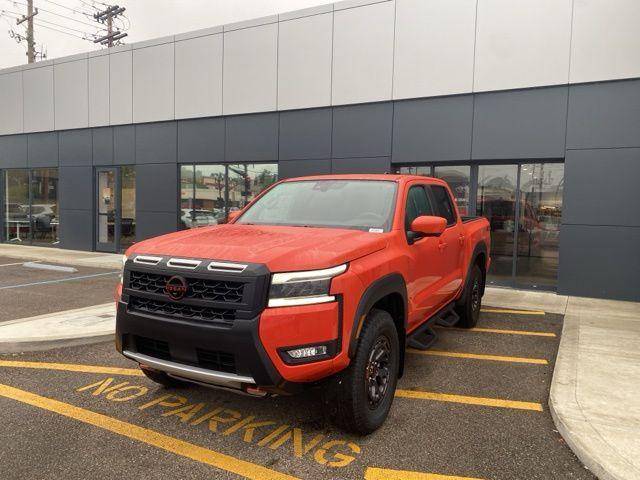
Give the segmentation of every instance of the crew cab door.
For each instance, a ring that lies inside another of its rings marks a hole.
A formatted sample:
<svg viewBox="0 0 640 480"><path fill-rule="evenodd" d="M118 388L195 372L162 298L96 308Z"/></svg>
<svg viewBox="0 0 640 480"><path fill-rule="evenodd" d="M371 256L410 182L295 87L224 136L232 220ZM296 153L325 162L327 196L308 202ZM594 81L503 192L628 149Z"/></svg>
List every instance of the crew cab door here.
<svg viewBox="0 0 640 480"><path fill-rule="evenodd" d="M440 185L429 185L430 197L436 211L435 215L443 217L447 220L447 227L444 233L437 239L438 247L438 263L441 267L442 280L436 294L441 302L441 306L453 300L462 284L462 267L465 241L464 228L453 202L448 189Z"/></svg>
<svg viewBox="0 0 640 480"><path fill-rule="evenodd" d="M433 314L441 301L437 292L442 289L442 285L444 269L440 263L441 253L438 247L438 238L432 237L423 237L412 242L407 235L407 252L408 259L407 292L411 306L408 321L410 330ZM427 185L419 184L412 184L407 193L405 209L405 233L410 231L411 224L416 217L424 215L437 215Z"/></svg>

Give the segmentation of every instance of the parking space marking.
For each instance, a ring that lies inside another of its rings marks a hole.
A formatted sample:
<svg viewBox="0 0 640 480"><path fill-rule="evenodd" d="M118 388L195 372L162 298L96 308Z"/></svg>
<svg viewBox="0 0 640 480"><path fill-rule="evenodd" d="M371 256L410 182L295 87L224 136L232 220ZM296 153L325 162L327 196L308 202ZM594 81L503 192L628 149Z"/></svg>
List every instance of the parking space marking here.
<svg viewBox="0 0 640 480"><path fill-rule="evenodd" d="M483 354L446 351L430 350L426 350L424 351L410 348L405 351L414 354L444 357L468 359L493 361L517 363L548 365L548 360L536 358L518 357Z"/></svg>
<svg viewBox="0 0 640 480"><path fill-rule="evenodd" d="M177 455L188 458L207 465L251 479L286 480L295 480L295 477L228 455L196 445L192 443L169 436L162 433L79 407L42 396L6 385L0 383L0 396L15 400L36 407L59 414L64 416L158 448Z"/></svg>
<svg viewBox="0 0 640 480"><path fill-rule="evenodd" d="M78 364L56 363L40 362L18 361L0 360L0 367L27 368L35 369L52 370L76 372L89 373L94 373L120 375L131 376L144 376L141 370L137 368L132 369L125 368Z"/></svg>
<svg viewBox="0 0 640 480"><path fill-rule="evenodd" d="M380 468L368 467L365 472L364 480L482 480L475 477L468 477L454 476L430 473L426 473L411 471L387 469Z"/></svg>
<svg viewBox="0 0 640 480"><path fill-rule="evenodd" d="M85 279L119 274L121 272L115 271L110 272L88 275L78 276L67 278L37 282L30 283L5 286L0 287L0 290L9 289L41 285L50 284L60 283L69 281Z"/></svg>
<svg viewBox="0 0 640 480"><path fill-rule="evenodd" d="M517 310L511 309L489 308L482 308L480 312L489 313L501 313L506 314L529 315L539 315L543 316L546 314L544 311L536 310Z"/></svg>
<svg viewBox="0 0 640 480"><path fill-rule="evenodd" d="M503 334L516 335L531 336L552 337L556 337L556 334L552 332L535 331L513 330L506 329L484 328L478 327L467 329L462 328L448 327L448 329L457 331L468 332L490 333Z"/></svg>
<svg viewBox="0 0 640 480"><path fill-rule="evenodd" d="M397 389L395 395L396 397L412 399L428 400L466 404L493 407L516 409L536 411L543 411L542 403L517 401L493 398L469 396L414 390L409 390Z"/></svg>

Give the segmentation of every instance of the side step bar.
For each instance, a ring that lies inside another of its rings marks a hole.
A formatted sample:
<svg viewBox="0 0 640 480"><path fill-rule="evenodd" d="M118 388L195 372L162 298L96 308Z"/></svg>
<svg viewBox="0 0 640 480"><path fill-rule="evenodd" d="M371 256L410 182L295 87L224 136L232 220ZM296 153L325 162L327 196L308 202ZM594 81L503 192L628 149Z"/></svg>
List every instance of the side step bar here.
<svg viewBox="0 0 640 480"><path fill-rule="evenodd" d="M451 327L459 321L459 317L454 309L454 304L452 303L444 308L409 335L407 343L409 347L421 350L426 350L430 348L437 339L437 334L433 327L435 324L446 327Z"/></svg>

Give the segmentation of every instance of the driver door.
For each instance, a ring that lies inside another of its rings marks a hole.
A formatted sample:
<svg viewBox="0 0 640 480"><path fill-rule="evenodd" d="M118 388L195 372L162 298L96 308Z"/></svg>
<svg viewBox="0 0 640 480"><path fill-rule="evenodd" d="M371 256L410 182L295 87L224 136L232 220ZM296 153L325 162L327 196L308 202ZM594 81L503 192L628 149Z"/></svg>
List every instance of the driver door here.
<svg viewBox="0 0 640 480"><path fill-rule="evenodd" d="M412 313L409 318L409 330L413 329L422 321L433 314L439 306L438 290L442 281L442 269L439 263L439 257L438 238L432 237L422 237L411 243L407 235L408 248L407 291ZM409 232L411 224L416 217L424 215L434 215L435 211L427 191L428 185L416 184L410 187L407 195L405 209L405 232Z"/></svg>

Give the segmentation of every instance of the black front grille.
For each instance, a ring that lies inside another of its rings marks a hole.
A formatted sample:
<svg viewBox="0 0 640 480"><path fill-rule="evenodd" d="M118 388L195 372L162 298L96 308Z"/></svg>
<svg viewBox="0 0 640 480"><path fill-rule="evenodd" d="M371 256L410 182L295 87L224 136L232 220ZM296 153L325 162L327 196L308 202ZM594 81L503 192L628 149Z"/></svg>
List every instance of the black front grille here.
<svg viewBox="0 0 640 480"><path fill-rule="evenodd" d="M222 323L231 325L235 318L235 311L231 309L222 309L203 306L186 305L179 303L161 301L131 296L129 303L129 310L135 312L135 311L177 318L194 320L198 321Z"/></svg>
<svg viewBox="0 0 640 480"><path fill-rule="evenodd" d="M214 351L201 349L197 349L198 366L206 369L230 373L236 373L235 359L233 354L218 351Z"/></svg>
<svg viewBox="0 0 640 480"><path fill-rule="evenodd" d="M188 288L184 298L227 303L241 303L243 298L244 288L245 284L241 282L201 279L185 277L188 285ZM129 279L129 288L136 291L158 294L164 294L165 286L172 275L159 274L131 271Z"/></svg>
<svg viewBox="0 0 640 480"><path fill-rule="evenodd" d="M171 359L168 342L160 341L144 337L135 336L135 344L137 352L142 354L161 359L169 360Z"/></svg>

